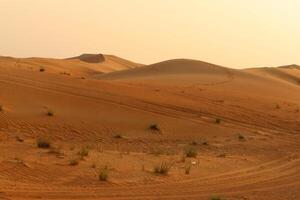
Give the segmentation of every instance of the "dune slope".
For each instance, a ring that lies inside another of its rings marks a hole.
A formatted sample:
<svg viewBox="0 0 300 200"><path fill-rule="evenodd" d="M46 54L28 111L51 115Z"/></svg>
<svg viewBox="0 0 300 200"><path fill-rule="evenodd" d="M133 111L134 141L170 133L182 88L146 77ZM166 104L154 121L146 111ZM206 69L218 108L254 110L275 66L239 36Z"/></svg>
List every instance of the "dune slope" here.
<svg viewBox="0 0 300 200"><path fill-rule="evenodd" d="M101 75L92 68L109 62L127 66L128 61L104 55L105 61L101 61L102 56L95 58L74 58L65 60L32 58L28 59L17 59L5 57L0 58L0 145L2 150L0 154L0 198L9 199L168 199L210 199L214 195L227 199L253 199L257 200L274 199L299 199L300 157L300 103L300 87L287 76L270 75L262 69L237 70L193 60L172 60L148 66L125 70ZM171 166L167 175L157 175L153 169L163 162ZM51 148L38 148L36 143L41 137L50 143ZM99 173L104 167L108 172L108 181L99 181ZM198 155L191 157L185 157L187 147L197 151ZM74 70L67 76L62 76L59 72L67 69ZM299 76L289 69L280 69L294 77ZM89 75L85 79L79 78L80 74ZM45 71L39 71L41 65L45 66Z"/></svg>

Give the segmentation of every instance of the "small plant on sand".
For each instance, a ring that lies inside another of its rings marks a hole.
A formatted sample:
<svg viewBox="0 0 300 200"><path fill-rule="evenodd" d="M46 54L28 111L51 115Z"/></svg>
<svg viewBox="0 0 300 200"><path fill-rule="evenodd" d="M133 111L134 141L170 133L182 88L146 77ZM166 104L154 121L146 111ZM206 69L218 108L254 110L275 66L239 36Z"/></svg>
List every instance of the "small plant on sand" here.
<svg viewBox="0 0 300 200"><path fill-rule="evenodd" d="M240 134L239 133L238 138L240 141L244 141L245 140L245 136L244 136Z"/></svg>
<svg viewBox="0 0 300 200"><path fill-rule="evenodd" d="M187 162L186 164L185 162L185 173L186 175L190 174L191 166L191 162Z"/></svg>
<svg viewBox="0 0 300 200"><path fill-rule="evenodd" d="M167 175L170 170L172 166L173 165L169 162L163 161L159 163L154 166L154 173L163 175Z"/></svg>
<svg viewBox="0 0 300 200"><path fill-rule="evenodd" d="M112 137L118 139L122 139L124 137L120 134L116 134Z"/></svg>
<svg viewBox="0 0 300 200"><path fill-rule="evenodd" d="M160 131L160 129L158 125L156 124L151 124L149 127L150 130L155 131Z"/></svg>
<svg viewBox="0 0 300 200"><path fill-rule="evenodd" d="M103 166L105 167L102 167L99 171L98 177L99 181L107 181L109 173L109 169L108 166Z"/></svg>
<svg viewBox="0 0 300 200"><path fill-rule="evenodd" d="M51 147L51 143L50 142L47 138L41 137L40 137L36 139L36 144L38 148L50 148Z"/></svg>
<svg viewBox="0 0 300 200"><path fill-rule="evenodd" d="M220 118L216 118L215 121L216 124L220 124L221 123L221 119Z"/></svg>
<svg viewBox="0 0 300 200"><path fill-rule="evenodd" d="M45 70L45 69L42 65L39 70L40 72L44 72Z"/></svg>
<svg viewBox="0 0 300 200"><path fill-rule="evenodd" d="M184 153L186 156L187 157L197 157L198 153L197 149L196 148L196 147L189 145L184 148Z"/></svg>
<svg viewBox="0 0 300 200"><path fill-rule="evenodd" d="M71 158L69 161L69 165L71 166L75 166L79 164L79 159L74 157L75 158Z"/></svg>
<svg viewBox="0 0 300 200"><path fill-rule="evenodd" d="M87 156L88 156L89 152L89 149L86 147L82 147L78 152L78 154L81 158L82 159Z"/></svg>
<svg viewBox="0 0 300 200"><path fill-rule="evenodd" d="M222 198L218 196L213 196L209 199L212 200L222 200Z"/></svg>
<svg viewBox="0 0 300 200"><path fill-rule="evenodd" d="M48 110L47 113L48 116L54 116L54 112L52 110Z"/></svg>

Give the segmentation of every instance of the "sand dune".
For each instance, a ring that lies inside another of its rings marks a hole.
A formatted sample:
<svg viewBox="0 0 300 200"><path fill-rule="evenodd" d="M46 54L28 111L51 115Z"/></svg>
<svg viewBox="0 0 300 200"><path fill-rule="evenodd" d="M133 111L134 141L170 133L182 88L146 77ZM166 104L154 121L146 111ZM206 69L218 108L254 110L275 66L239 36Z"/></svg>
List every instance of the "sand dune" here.
<svg viewBox="0 0 300 200"><path fill-rule="evenodd" d="M171 60L147 66L143 66L117 57L99 54L93 55L84 54L78 57L67 59L30 58L24 59L0 57L0 145L2 150L0 154L0 198L13 199L167 199L210 199L214 195L230 199L253 199L257 200L274 199L299 199L300 157L299 143L300 139L300 86L297 82L299 77L299 70L297 66L236 70L199 61L183 59ZM163 161L173 164L168 175L156 175L152 169ZM36 139L40 137L46 138L53 146L49 149L36 148ZM98 181L98 173L106 165L109 173L107 182ZM198 151L197 157L184 157L184 149L188 146L194 148ZM79 157L83 148L88 149L88 155ZM78 161L77 165L70 165L70 159ZM41 65L46 71L40 72ZM190 174L185 173L190 166ZM157 128L150 128L155 123ZM50 110L53 116L47 115Z"/></svg>
<svg viewBox="0 0 300 200"><path fill-rule="evenodd" d="M86 77L98 74L133 68L141 66L141 64L134 63L130 61L114 56L110 55L94 54L83 54L77 57L66 59L39 58L18 58L4 57L0 57L0 64L15 67L31 70L37 71L42 68L46 71L52 73L58 73L66 75L72 75L80 77L82 76Z"/></svg>

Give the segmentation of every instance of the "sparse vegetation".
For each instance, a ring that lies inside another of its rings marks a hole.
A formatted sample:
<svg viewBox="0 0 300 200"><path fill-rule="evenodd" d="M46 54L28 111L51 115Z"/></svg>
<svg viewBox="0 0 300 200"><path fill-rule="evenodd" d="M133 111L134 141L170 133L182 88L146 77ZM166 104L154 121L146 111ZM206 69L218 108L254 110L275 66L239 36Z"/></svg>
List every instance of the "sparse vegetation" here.
<svg viewBox="0 0 300 200"><path fill-rule="evenodd" d="M170 170L172 166L173 165L169 162L163 161L158 164L154 166L154 173L158 174L167 175Z"/></svg>
<svg viewBox="0 0 300 200"><path fill-rule="evenodd" d="M149 129L155 131L160 131L160 129L158 125L157 124L153 124L149 126Z"/></svg>
<svg viewBox="0 0 300 200"><path fill-rule="evenodd" d="M187 162L189 163L185 163L185 173L186 175L190 174L191 166L191 162Z"/></svg>
<svg viewBox="0 0 300 200"><path fill-rule="evenodd" d="M221 119L220 118L216 118L215 121L216 124L220 124L221 123Z"/></svg>
<svg viewBox="0 0 300 200"><path fill-rule="evenodd" d="M48 110L47 113L48 116L54 116L54 112L52 110Z"/></svg>
<svg viewBox="0 0 300 200"><path fill-rule="evenodd" d="M86 147L82 147L78 152L78 154L81 158L82 159L87 156L88 156L89 152L89 149Z"/></svg>
<svg viewBox="0 0 300 200"><path fill-rule="evenodd" d="M16 140L19 142L23 142L25 140L21 138L22 137L16 136Z"/></svg>
<svg viewBox="0 0 300 200"><path fill-rule="evenodd" d="M47 138L41 137L40 137L36 139L36 144L38 148L50 148L51 147L51 143L50 142Z"/></svg>
<svg viewBox="0 0 300 200"><path fill-rule="evenodd" d="M118 139L122 139L124 137L120 134L116 134L112 137Z"/></svg>
<svg viewBox="0 0 300 200"><path fill-rule="evenodd" d="M44 72L45 70L45 69L42 65L39 70L40 72Z"/></svg>
<svg viewBox="0 0 300 200"><path fill-rule="evenodd" d="M222 200L222 198L218 196L213 196L209 199L212 200Z"/></svg>
<svg viewBox="0 0 300 200"><path fill-rule="evenodd" d="M99 181L107 181L109 173L109 171L108 166L105 166L101 168L99 172L98 177Z"/></svg>
<svg viewBox="0 0 300 200"><path fill-rule="evenodd" d="M184 153L186 156L187 157L195 157L199 154L198 153L197 149L193 146L189 145L190 146L186 146L184 149Z"/></svg>
<svg viewBox="0 0 300 200"><path fill-rule="evenodd" d="M79 159L77 158L71 158L69 161L69 165L71 166L75 166L79 164Z"/></svg>
<svg viewBox="0 0 300 200"><path fill-rule="evenodd" d="M239 140L244 141L245 139L245 137L243 135L239 134L238 137Z"/></svg>

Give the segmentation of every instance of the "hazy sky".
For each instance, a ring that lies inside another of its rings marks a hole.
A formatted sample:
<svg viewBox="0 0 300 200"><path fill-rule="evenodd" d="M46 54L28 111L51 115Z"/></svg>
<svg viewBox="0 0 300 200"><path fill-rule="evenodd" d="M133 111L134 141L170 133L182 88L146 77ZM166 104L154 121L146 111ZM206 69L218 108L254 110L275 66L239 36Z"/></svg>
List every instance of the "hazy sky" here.
<svg viewBox="0 0 300 200"><path fill-rule="evenodd" d="M101 53L112 54L142 63L151 63L174 58L190 58L214 63L231 67L275 66L296 63L300 64L300 0L0 0L0 55L6 55L18 57L28 57L32 56L61 58L74 56L83 53Z"/></svg>

